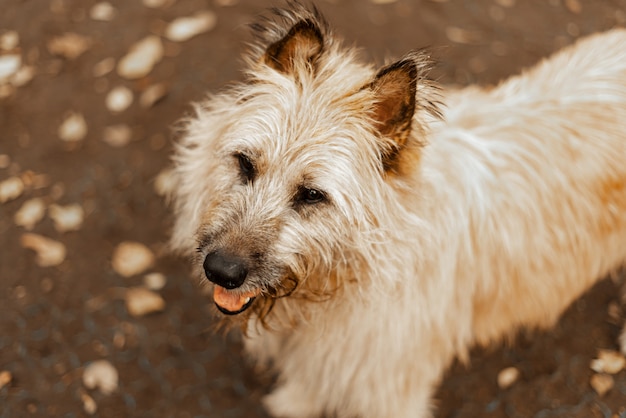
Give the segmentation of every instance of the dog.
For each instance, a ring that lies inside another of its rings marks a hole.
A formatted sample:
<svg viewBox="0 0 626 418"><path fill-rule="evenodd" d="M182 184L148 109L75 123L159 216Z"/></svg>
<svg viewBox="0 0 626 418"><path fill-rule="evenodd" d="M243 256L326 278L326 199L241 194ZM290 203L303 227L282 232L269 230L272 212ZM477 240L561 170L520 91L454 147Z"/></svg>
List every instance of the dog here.
<svg viewBox="0 0 626 418"><path fill-rule="evenodd" d="M195 105L195 113L184 120L173 156L175 187L170 191L175 218L171 242L175 249L191 256L196 274L208 288L222 321L243 331L246 352L261 366L277 372L277 386L263 401L274 417L431 417L433 412L432 394L453 359L467 360L470 347L494 344L522 329L550 328L566 308L597 281L619 268L626 260L626 29L617 29L588 37L492 88L444 89L428 77L432 61L427 51L417 50L379 68L360 60L357 49L345 46L316 9L292 1L251 25L255 40L245 58L245 80Z"/></svg>

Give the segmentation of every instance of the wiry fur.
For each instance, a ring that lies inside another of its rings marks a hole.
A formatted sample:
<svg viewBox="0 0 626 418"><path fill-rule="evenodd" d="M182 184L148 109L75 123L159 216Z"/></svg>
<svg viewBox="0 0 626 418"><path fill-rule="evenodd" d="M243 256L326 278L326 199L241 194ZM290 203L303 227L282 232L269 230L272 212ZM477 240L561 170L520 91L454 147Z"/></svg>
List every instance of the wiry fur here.
<svg viewBox="0 0 626 418"><path fill-rule="evenodd" d="M409 136L381 134L379 90L369 87L381 72L357 59L355 50L343 47L317 13L292 2L289 8L277 10L278 19L265 19L253 27L259 39L247 57L246 81L196 106L196 114L187 121L173 160L178 183L172 195L176 219L172 241L174 248L195 254L199 277L204 256L217 248L242 255L251 267L245 283L233 293L259 288L262 292L251 308L234 319L246 329L246 349L251 356L279 372L278 388L265 399L269 412L278 417L317 417L324 413L344 417L428 417L431 413L430 395L453 357L465 359L471 345L492 343L522 327L550 327L566 307L596 281L624 263L626 249L626 30L618 29L583 40L495 88L439 92L425 76L429 61L424 52L414 52L403 59L415 67L416 105ZM272 63L266 52L301 21L313 22L299 36L310 44L321 33L324 48L297 51L298 39ZM243 182L235 155L250 155L258 172L253 181ZM303 204L296 199L303 186L321 190L327 199L315 204ZM394 166L385 165L385 158L394 158ZM447 106L437 108L440 98Z"/></svg>

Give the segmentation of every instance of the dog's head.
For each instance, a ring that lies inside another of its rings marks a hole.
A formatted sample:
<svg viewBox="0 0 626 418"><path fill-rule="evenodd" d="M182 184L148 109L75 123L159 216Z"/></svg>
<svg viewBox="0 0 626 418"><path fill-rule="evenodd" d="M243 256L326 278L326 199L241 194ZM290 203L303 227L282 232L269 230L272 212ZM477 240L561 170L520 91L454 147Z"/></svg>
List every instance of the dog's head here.
<svg viewBox="0 0 626 418"><path fill-rule="evenodd" d="M335 293L348 281L357 282L366 280L364 266L385 253L383 241L388 217L403 216L403 208L393 204L398 188L405 187L417 161L425 132L426 119L437 115L432 83L425 81L425 71L429 61L423 52L414 52L378 71L357 61L355 50L343 48L316 11L311 11L291 2L288 9L274 10L275 19L266 18L251 26L259 39L247 57L247 80L198 106L196 115L188 121L174 157L179 184L173 194L177 218L173 238L176 248L197 248L196 266L202 276L213 284L213 299L219 310L227 315L253 311L263 320L276 300L287 295L316 298Z"/></svg>

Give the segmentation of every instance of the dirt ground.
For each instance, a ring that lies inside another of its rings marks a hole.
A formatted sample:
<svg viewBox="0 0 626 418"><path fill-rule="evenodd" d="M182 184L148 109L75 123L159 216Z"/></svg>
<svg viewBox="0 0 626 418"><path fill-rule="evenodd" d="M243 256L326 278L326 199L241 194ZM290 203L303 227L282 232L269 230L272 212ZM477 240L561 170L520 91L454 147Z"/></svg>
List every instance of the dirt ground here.
<svg viewBox="0 0 626 418"><path fill-rule="evenodd" d="M173 137L172 125L191 109L188 103L240 76L239 54L249 36L245 24L271 3L267 1L237 0L166 0L111 0L108 5L89 0L1 0L0 11L0 195L6 194L0 207L0 417L266 417L259 402L272 383L269 378L255 375L242 358L239 337L214 335L208 302L190 279L188 263L162 252L172 222L165 204L155 190L157 176L167 165ZM389 1L330 0L317 2L339 34L367 50L365 55L380 62L417 47L431 47L440 63L435 71L444 84L494 83L582 36L626 23L626 0L403 0ZM606 279L572 307L552 332L524 335L506 347L474 351L470 367L454 365L437 394L438 417L626 417L626 370L602 379L611 388L601 397L590 383L595 373L589 368L599 349L615 349L622 316L615 284ZM163 56L147 74L130 79L114 67L137 41L154 34L163 47ZM148 270L122 273L112 267L114 250L123 241L143 243L158 257ZM169 22L207 9L215 25L186 41L170 41L166 35ZM90 387L82 378L96 360L106 360L120 375L112 393ZM142 316L128 307L129 288L144 287L148 282L164 303L156 312ZM496 382L500 370L515 366L520 376L509 388L501 388ZM31 248L42 244L41 236L53 240L52 245L39 250L52 259L39 259Z"/></svg>

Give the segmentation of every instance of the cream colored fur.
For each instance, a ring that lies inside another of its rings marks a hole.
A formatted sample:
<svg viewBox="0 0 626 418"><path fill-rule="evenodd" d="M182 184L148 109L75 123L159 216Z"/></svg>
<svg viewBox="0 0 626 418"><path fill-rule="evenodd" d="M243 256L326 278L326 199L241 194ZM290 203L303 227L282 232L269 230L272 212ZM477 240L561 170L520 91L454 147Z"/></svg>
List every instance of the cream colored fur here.
<svg viewBox="0 0 626 418"><path fill-rule="evenodd" d="M192 254L199 245L198 272L209 246L237 250L263 240L263 254L275 262L278 275L252 271L241 288L278 289L288 273L301 281L293 295L277 299L264 327L254 314L245 317L245 348L252 358L278 372L278 385L264 403L276 417L318 417L322 414L368 418L421 418L433 415L431 394L454 357L465 359L472 345L494 343L522 328L544 328L553 325L565 308L598 280L622 265L626 257L626 30L618 29L584 39L492 89L477 88L436 92L430 83L418 79L418 98L411 139L424 144L407 173L382 173L380 166L381 139L372 130L372 120L363 109L375 102L360 89L377 73L332 37L325 36L325 48L313 77L310 68L293 68L297 79L260 62L262 46L248 58L249 81L197 105L197 112L186 124L174 158L178 187L172 192L176 219L172 243L176 248ZM296 210L291 203L294 187L303 180L327 193L330 203ZM259 168L258 181L242 185L232 153L252 151ZM427 101L443 101L441 120L426 108ZM311 294L324 294L317 300L309 301ZM286 20L295 23L299 12Z"/></svg>

